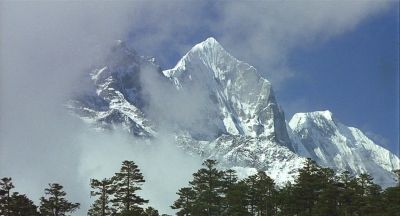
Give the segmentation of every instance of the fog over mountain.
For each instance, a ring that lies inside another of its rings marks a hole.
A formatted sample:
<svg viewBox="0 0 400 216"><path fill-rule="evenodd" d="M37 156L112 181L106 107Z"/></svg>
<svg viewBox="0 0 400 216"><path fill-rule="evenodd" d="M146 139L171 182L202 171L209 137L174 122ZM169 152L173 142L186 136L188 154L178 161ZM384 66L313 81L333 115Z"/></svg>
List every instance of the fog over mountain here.
<svg viewBox="0 0 400 216"><path fill-rule="evenodd" d="M36 202L44 193L43 189L51 182L58 182L65 186L69 199L81 203L82 207L77 214L84 215L90 203L89 179L108 177L118 170L122 160L134 160L142 170L146 180L142 196L151 200L150 204L164 212L173 211L168 207L175 199L176 190L185 185L204 158L217 158L223 167L234 167L242 178L262 168L279 183L293 178L305 157L311 157L321 164L338 169L348 168L357 173L364 171L372 172L380 184L385 185L393 184L390 169L398 167L398 158L369 139L360 130L345 126L346 119L326 118L324 112L298 114L290 121L276 94L286 81L297 74L288 63L288 55L295 49L314 44L321 44L352 31L366 20L388 10L394 4L386 1L350 2L316 2L300 3L256 2L245 4L233 1L220 2L208 1L72 1L38 1L0 1L0 176L10 176L19 192L25 193ZM366 157L373 158L368 162L361 159ZM155 55L157 59L142 56Z"/></svg>
<svg viewBox="0 0 400 216"><path fill-rule="evenodd" d="M276 100L271 83L260 75L254 67L238 60L227 52L215 38L209 38L190 49L172 69L161 70L154 58L142 57L119 40L112 50L109 59L91 72L90 77L93 83L93 91L78 95L70 103L70 109L84 120L99 129L112 130L121 127L131 134L144 140L158 138L160 131L169 133L176 140L171 142L190 154L204 159L209 158L218 159L223 167L236 169L242 176L246 176L258 170L264 170L282 186L287 180L293 180L307 157L311 158L321 165L340 171L347 170L354 174L369 173L374 177L376 182L386 187L395 184L395 177L392 171L399 168L399 158L386 149L376 144L358 129L346 126L336 119L330 111L323 111L295 114L287 125L283 110Z"/></svg>

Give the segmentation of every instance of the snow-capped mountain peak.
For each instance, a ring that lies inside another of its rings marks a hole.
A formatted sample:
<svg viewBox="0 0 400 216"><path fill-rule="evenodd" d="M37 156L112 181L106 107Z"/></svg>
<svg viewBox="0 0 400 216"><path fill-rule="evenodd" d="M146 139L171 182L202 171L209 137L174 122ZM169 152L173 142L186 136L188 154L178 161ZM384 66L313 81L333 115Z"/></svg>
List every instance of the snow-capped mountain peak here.
<svg viewBox="0 0 400 216"><path fill-rule="evenodd" d="M182 73L188 69L187 67L193 66L193 64L198 65L205 67L203 71L199 71L199 73L203 72L211 71L215 77L223 78L224 73L232 72L234 70L230 70L226 67L242 62L239 61L228 53L217 40L211 37L204 41L197 44L190 49L178 62L174 68L168 70L164 70L163 73L165 76L175 80L175 82L178 82L179 77L184 76ZM181 83L176 83L179 88ZM248 67L252 67L249 64Z"/></svg>
<svg viewBox="0 0 400 216"><path fill-rule="evenodd" d="M289 123L291 127L295 127L298 124L304 124L311 120L311 122L317 121L318 120L322 121L329 122L333 123L333 115L331 111L327 110L323 111L317 111L305 113L298 113L294 114L292 118Z"/></svg>
<svg viewBox="0 0 400 216"><path fill-rule="evenodd" d="M333 120L333 115L331 111L327 110L323 111L317 111L313 112L315 116L316 115L322 116L328 120L334 121Z"/></svg>
<svg viewBox="0 0 400 216"><path fill-rule="evenodd" d="M392 171L400 168L400 162L398 157L382 147L376 144L358 129L344 125L335 118L330 111L318 111L307 113L298 113L293 116L289 123L290 128L300 141L296 143L298 149L306 149L305 153L298 152L303 156L310 157L321 165L331 167L337 170L349 170L355 174L366 173L370 174L375 177L375 180L382 185L391 185L394 181L394 177Z"/></svg>
<svg viewBox="0 0 400 216"><path fill-rule="evenodd" d="M199 43L194 46L193 47L190 51L191 52L193 52L197 50L206 50L204 49L214 50L225 51L221 44L214 38L212 37L210 37L205 40Z"/></svg>
<svg viewBox="0 0 400 216"><path fill-rule="evenodd" d="M101 128L113 129L117 126L122 126L135 136L146 139L158 136L159 119L151 117L150 113L166 109L165 105L173 98L174 107L188 107L186 103L196 103L194 111L174 113L161 121L167 121L176 138L176 144L187 152L199 154L204 158L217 159L228 168L234 167L243 176L254 173L256 169L265 171L279 183L294 179L298 169L302 167L306 157L310 157L319 164L339 170L348 170L356 174L366 172L372 175L380 185L387 186L394 183L392 169L400 169L399 158L385 149L377 145L358 129L345 126L329 110L295 114L287 125L283 111L277 102L270 82L259 74L254 67L237 59L227 52L218 41L211 37L191 48L178 62L174 68L162 71L153 58L148 58L140 56L121 41L117 41L104 63L93 69L88 79L93 83L93 91L87 94L78 95L70 102L70 108L84 120ZM149 86L155 86L151 81L152 75L156 75L157 88L162 85L165 89L157 92L157 98L166 99L160 108L149 111L149 104L154 102L149 95Z"/></svg>
<svg viewBox="0 0 400 216"><path fill-rule="evenodd" d="M255 68L246 63L238 60L227 52L213 37L208 39L194 46L178 63L173 69L163 71L163 74L175 84L176 88L185 91L189 91L193 88L198 88L209 91L207 93L214 103L218 108L217 113L213 116L221 116L216 123L221 131L226 134L251 136L254 137L259 136L266 137L289 148L292 148L286 129L284 114L281 108L277 103L273 92L271 83L260 75Z"/></svg>

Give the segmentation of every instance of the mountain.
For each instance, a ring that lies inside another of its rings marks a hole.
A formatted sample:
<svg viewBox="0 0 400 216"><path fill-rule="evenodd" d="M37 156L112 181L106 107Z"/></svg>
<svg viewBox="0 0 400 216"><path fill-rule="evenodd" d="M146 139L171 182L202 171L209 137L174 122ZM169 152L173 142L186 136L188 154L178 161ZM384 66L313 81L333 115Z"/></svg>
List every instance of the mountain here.
<svg viewBox="0 0 400 216"><path fill-rule="evenodd" d="M399 158L386 149L376 144L357 128L346 126L337 120L330 111L319 111L307 113L298 113L293 116L289 123L290 128L298 137L297 146L303 151L298 151L299 155L309 157L322 166L331 167L337 170L347 170L355 174L362 173L368 173L375 177L375 181L382 185L387 186L393 184L393 177L391 171L400 169L400 163Z"/></svg>
<svg viewBox="0 0 400 216"><path fill-rule="evenodd" d="M177 88L182 91L187 91L196 86L196 88L207 89L207 95L214 101L213 105L217 108L213 116L218 116L217 122L213 122L214 126L220 130L220 134L225 134L264 138L285 146L293 150L286 128L284 113L277 103L272 88L271 83L259 75L255 68L245 63L238 60L225 51L221 45L213 38L209 38L203 42L194 46L178 63L173 69L163 71L163 74L170 79Z"/></svg>
<svg viewBox="0 0 400 216"><path fill-rule="evenodd" d="M154 125L145 116L144 109L146 102L142 89L142 85L140 81L141 72L141 68L145 66L160 69L154 64L153 59L140 56L133 50L129 49L124 42L118 41L105 60L105 64L93 69L89 76L91 83L89 90L76 95L69 103L68 107L85 121L94 125L99 128L105 128L110 129L116 126L121 126L126 129L135 136L146 137L150 137L155 134Z"/></svg>
<svg viewBox="0 0 400 216"><path fill-rule="evenodd" d="M238 60L231 55L213 38L208 38L191 49L180 59L174 68L162 71L153 58L139 56L136 52L121 42L117 43L104 63L93 69L88 78L92 87L70 100L69 108L80 117L97 128L106 129L124 128L134 136L146 139L159 136L159 132L166 130L177 138L175 144L190 154L196 154L206 158L214 158L220 161L222 166L236 169L242 177L254 173L257 169L264 170L280 184L295 178L298 169L302 167L306 157L310 157L322 165L331 167L337 170L349 169L355 174L367 171L380 183L388 185L394 182L391 169L398 168L399 159L388 151L375 144L357 129L347 127L329 117L330 112L298 113L287 125L283 110L278 104L270 82L261 76L254 67ZM361 160L364 156L372 157L373 160Z"/></svg>

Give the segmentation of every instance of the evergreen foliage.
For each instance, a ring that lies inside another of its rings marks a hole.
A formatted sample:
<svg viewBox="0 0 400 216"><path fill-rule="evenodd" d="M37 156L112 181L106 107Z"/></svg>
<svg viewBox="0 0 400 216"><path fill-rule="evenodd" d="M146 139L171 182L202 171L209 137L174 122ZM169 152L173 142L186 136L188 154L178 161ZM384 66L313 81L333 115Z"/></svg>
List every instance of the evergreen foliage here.
<svg viewBox="0 0 400 216"><path fill-rule="evenodd" d="M158 210L157 210L152 207L147 207L149 208L146 208L144 212L144 216L159 216L159 214Z"/></svg>
<svg viewBox="0 0 400 216"><path fill-rule="evenodd" d="M11 178L6 178L6 177L1 179L0 184L0 215L9 216L34 216L39 215L37 211L37 207L27 196L23 194L19 194L18 192L13 192L11 195L11 191L14 187L13 183Z"/></svg>
<svg viewBox="0 0 400 216"><path fill-rule="evenodd" d="M9 216L11 215L10 209L11 197L11 191L14 187L13 182L12 184L12 179L7 177L5 177L1 179L0 184L0 215Z"/></svg>
<svg viewBox="0 0 400 216"><path fill-rule="evenodd" d="M197 216L198 215L217 216L221 214L222 210L223 179L224 173L216 168L217 162L214 160L207 160L202 164L205 168L202 168L193 174L193 180L189 182L190 185L196 195L196 199L193 205L193 210Z"/></svg>
<svg viewBox="0 0 400 216"><path fill-rule="evenodd" d="M186 216L190 215L191 212L193 212L194 201L196 200L196 193L192 188L188 187L185 187L178 190L177 195L179 195L179 197L174 203L171 207L173 209L179 209L179 211L177 213L178 216Z"/></svg>
<svg viewBox="0 0 400 216"><path fill-rule="evenodd" d="M137 211L135 209L149 201L144 199L135 193L139 190L141 190L141 186L145 181L141 172L137 165L132 161L123 161L120 171L121 172L115 173L114 180L115 181L114 185L115 189L114 198L112 201L114 206L121 211L125 212L129 212L132 210Z"/></svg>
<svg viewBox="0 0 400 216"><path fill-rule="evenodd" d="M303 168L299 170L299 174L294 183L288 182L283 188L278 188L270 177L263 171L239 181L234 170L218 171L215 167L217 162L209 159L203 163L205 167L193 174L193 180L189 182L189 187L181 188L178 192L179 197L171 207L178 210L177 215L181 216L198 215L261 216L376 216L400 216L400 186L388 188L383 192L380 186L374 183L372 177L367 174L361 174L357 178L346 171L337 176L331 168L322 168L309 158ZM210 198L207 203L204 197Z"/></svg>
<svg viewBox="0 0 400 216"><path fill-rule="evenodd" d="M260 171L240 181L234 170L219 171L216 160L204 160L203 167L193 174L193 178L187 187L182 188L176 193L179 197L170 208L177 210L176 215L181 216L400 216L400 185L383 189L373 182L373 178L367 174L353 176L347 170L337 175L332 169L319 167L314 161L308 159L303 167L294 183L289 182L281 188L277 187L274 182L264 171ZM90 183L91 189L91 196L97 197L88 212L89 216L158 216L161 214L151 206L143 207L148 201L136 194L140 189L145 180L137 165L132 161L123 161L120 171L112 177L101 180L92 179ZM57 183L49 184L49 188L45 188L45 196L40 199L39 213L38 208L26 195L13 192L14 186L11 178L1 178L0 183L0 216L62 216L69 215L78 209L81 204L69 202L65 197L66 193L61 185ZM394 170L398 180L400 180L400 170Z"/></svg>
<svg viewBox="0 0 400 216"><path fill-rule="evenodd" d="M48 185L50 187L45 189L45 197L41 197L40 201L40 211L41 215L46 216L63 216L68 215L68 214L73 212L79 208L80 204L78 203L72 203L68 201L65 197L67 192L63 191L63 186L57 183L53 183Z"/></svg>
<svg viewBox="0 0 400 216"><path fill-rule="evenodd" d="M104 179L100 181L96 179L92 179L90 185L92 189L91 194L89 195L98 197L98 198L92 205L88 213L89 216L103 216L114 215L112 214L116 212L116 209L111 206L111 204L110 197L114 195L115 191L114 183L114 179L113 178L109 179L105 178Z"/></svg>
<svg viewBox="0 0 400 216"><path fill-rule="evenodd" d="M39 214L37 210L37 206L33 203L33 201L28 198L25 194L19 194L18 192L14 192L12 196L11 195L10 206L10 215L21 216L38 216Z"/></svg>

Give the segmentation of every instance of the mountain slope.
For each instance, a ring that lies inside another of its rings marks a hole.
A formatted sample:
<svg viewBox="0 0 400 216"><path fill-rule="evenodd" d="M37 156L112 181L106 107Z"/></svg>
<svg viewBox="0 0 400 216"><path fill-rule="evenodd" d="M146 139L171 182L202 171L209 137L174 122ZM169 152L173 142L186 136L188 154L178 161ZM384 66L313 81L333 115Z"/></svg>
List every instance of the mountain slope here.
<svg viewBox="0 0 400 216"><path fill-rule="evenodd" d="M289 123L290 127L297 136L301 143L299 148L304 148L303 152L298 152L300 155L310 157L322 166L331 167L337 170L348 170L355 174L366 173L371 174L379 184L388 186L393 184L394 177L391 171L400 168L400 162L398 157L382 147L376 144L357 128L346 126L335 119L330 111L319 111L307 113L298 113L293 116Z"/></svg>
<svg viewBox="0 0 400 216"><path fill-rule="evenodd" d="M92 83L91 89L83 93L78 95L70 101L69 108L71 109L83 119L99 128L114 128L117 126L121 126L126 129L135 136L148 137L155 135L155 131L154 126L149 119L146 118L143 108L146 103L140 81L141 72L143 67L152 67L159 70L158 66L154 63L152 59L147 59L136 54L136 52L130 49L123 43L119 41L112 49L104 64L97 67L89 74L89 78Z"/></svg>
<svg viewBox="0 0 400 216"><path fill-rule="evenodd" d="M265 171L280 184L295 178L306 157L316 160L318 164L340 170L347 169L356 174L368 171L381 185L393 185L393 174L389 171L399 168L399 158L372 142L358 129L345 126L332 117L331 112L298 113L286 124L284 112L277 102L270 82L261 76L255 68L234 58L213 38L209 38L195 46L184 55L174 68L162 71L152 58L142 57L123 43L118 42L104 63L92 70L88 77L91 87L86 92L81 92L69 102L69 108L82 119L98 128L109 129L123 128L136 137L149 139L167 131L176 137L176 145L191 154L197 154L204 158L213 158L219 160L224 167L236 169L242 177L254 173L256 169Z"/></svg>
<svg viewBox="0 0 400 216"><path fill-rule="evenodd" d="M257 70L253 67L245 63L238 60L225 51L223 47L213 38L208 39L194 46L178 63L173 69L163 71L163 74L170 79L179 90L186 91L194 86L201 89L208 89L207 93L218 109L211 116L217 116L219 121L213 124L220 128L222 134L240 135L254 137L263 137L287 147L293 150L286 130L284 113L276 101L272 88L271 83L258 74Z"/></svg>

